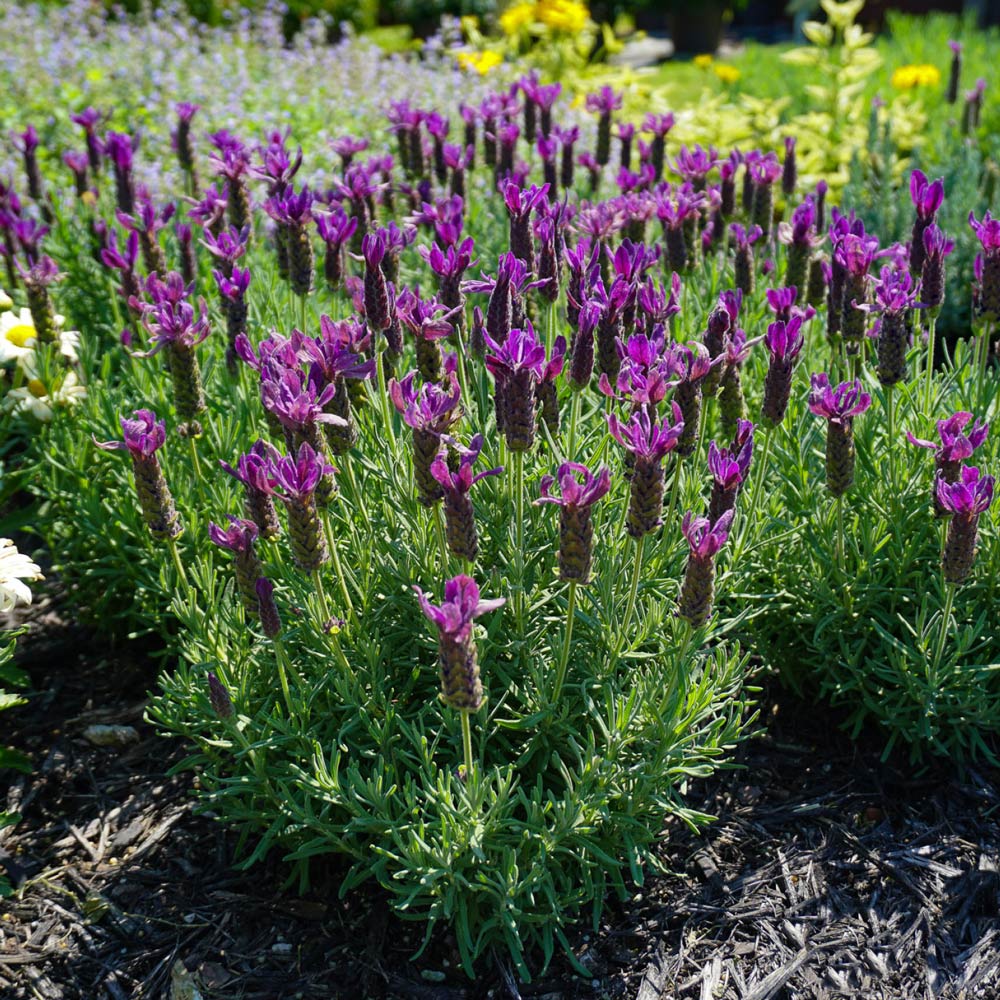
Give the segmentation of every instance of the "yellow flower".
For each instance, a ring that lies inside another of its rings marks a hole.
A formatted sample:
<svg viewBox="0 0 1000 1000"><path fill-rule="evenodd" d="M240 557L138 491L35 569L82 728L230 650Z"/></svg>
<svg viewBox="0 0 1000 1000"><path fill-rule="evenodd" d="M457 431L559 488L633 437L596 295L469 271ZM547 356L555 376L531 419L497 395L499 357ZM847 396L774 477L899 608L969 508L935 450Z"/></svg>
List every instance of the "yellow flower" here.
<svg viewBox="0 0 1000 1000"><path fill-rule="evenodd" d="M502 56L493 51L487 50L479 53L458 53L456 57L459 65L465 70L476 70L480 75L484 75L503 62Z"/></svg>
<svg viewBox="0 0 1000 1000"><path fill-rule="evenodd" d="M574 0L540 0L536 7L536 18L552 29L570 34L578 34L585 29L589 20L589 10L587 6Z"/></svg>
<svg viewBox="0 0 1000 1000"><path fill-rule="evenodd" d="M921 86L934 86L940 83L941 75L936 66L926 64L912 65L899 66L892 74L891 83L897 89L906 90Z"/></svg>
<svg viewBox="0 0 1000 1000"><path fill-rule="evenodd" d="M12 300L2 288L0 288L0 310L9 310L13 304Z"/></svg>
<svg viewBox="0 0 1000 1000"><path fill-rule="evenodd" d="M3 410L17 414L29 414L42 423L52 420L53 407L70 407L75 405L86 396L86 388L80 384L75 372L70 370L61 375L55 375L48 386L38 377L31 377L25 386L10 390L3 402Z"/></svg>
<svg viewBox="0 0 1000 1000"><path fill-rule="evenodd" d="M726 64L717 64L712 67L716 75L724 84L734 84L740 77L740 70L734 66Z"/></svg>
<svg viewBox="0 0 1000 1000"><path fill-rule="evenodd" d="M9 311L0 313L0 365L14 361L26 372L33 364L37 333L29 308L22 308L19 312ZM66 318L56 315L55 320L61 353L70 360L76 360L79 336L77 332L62 329Z"/></svg>
<svg viewBox="0 0 1000 1000"><path fill-rule="evenodd" d="M519 33L521 29L535 21L536 17L536 7L535 3L521 2L507 9L499 18L499 24L503 32L509 36Z"/></svg>
<svg viewBox="0 0 1000 1000"><path fill-rule="evenodd" d="M707 69L711 67L714 61L713 56L709 54L702 54L694 57L693 64L700 69Z"/></svg>

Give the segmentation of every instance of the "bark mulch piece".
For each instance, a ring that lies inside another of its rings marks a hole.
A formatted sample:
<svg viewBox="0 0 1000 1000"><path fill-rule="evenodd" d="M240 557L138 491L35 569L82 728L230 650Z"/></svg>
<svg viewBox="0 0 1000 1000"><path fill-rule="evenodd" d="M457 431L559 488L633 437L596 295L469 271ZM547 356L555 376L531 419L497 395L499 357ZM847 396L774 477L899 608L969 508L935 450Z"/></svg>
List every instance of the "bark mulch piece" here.
<svg viewBox="0 0 1000 1000"><path fill-rule="evenodd" d="M720 819L697 835L675 820L668 825L662 855L679 877L651 877L627 904L610 903L598 932L580 929L575 938L577 957L590 976L575 975L563 959L532 984L520 984L500 955L474 985L464 977L445 934L414 962L423 928L398 921L374 891L339 899L336 865L319 869L308 893L282 888L289 871L274 857L247 873L232 869L237 837L194 808L190 776L166 774L184 755L184 746L157 736L142 716L156 667L138 651L110 652L43 604L22 644L22 662L39 694L9 716L10 740L33 757L34 774L14 777L5 800L24 815L20 825L0 832L0 859L20 891L0 904L0 994L5 1000L171 998L171 972L190 969L205 1000L364 997L457 1000L480 998L626 998L630 1000L932 1000L994 999L1000 990L1000 793L996 771L913 775L817 724L816 706L771 701L768 733L739 750L742 767L690 785L688 805ZM119 748L93 747L81 735L92 724L131 725L139 739Z"/></svg>

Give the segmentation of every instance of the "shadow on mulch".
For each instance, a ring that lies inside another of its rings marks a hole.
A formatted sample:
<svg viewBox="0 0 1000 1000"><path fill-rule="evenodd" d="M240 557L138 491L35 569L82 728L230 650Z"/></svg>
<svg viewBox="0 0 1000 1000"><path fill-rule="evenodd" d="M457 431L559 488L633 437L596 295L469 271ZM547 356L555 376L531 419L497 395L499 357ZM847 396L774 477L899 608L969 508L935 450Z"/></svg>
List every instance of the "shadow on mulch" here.
<svg viewBox="0 0 1000 1000"><path fill-rule="evenodd" d="M532 984L518 984L500 959L473 985L463 976L446 936L414 963L421 929L391 917L378 893L355 893L340 901L334 865L305 896L280 889L288 871L274 858L247 874L230 869L236 838L209 817L194 814L189 776L167 777L185 747L160 737L142 720L147 690L155 683L155 668L139 648L110 653L43 603L33 613L20 660L39 694L10 716L11 741L31 755L36 770L11 784L6 807L23 813L20 825L0 832L0 857L20 891L0 905L0 997L72 1000L171 998L171 972L178 961L194 972L205 1000L280 1000L286 998L623 998L630 1000L732 1000L994 998L1000 985L1000 803L996 772L937 773L915 778L898 765L881 764L875 748L859 748L834 729L825 707L765 698L769 731L738 751L743 768L691 784L688 802L720 819L698 835L671 821L661 851L679 877L652 878L627 904L610 904L598 933L578 932L577 955L592 977L576 977L563 960ZM87 725L133 725L139 740L119 749L93 747L81 737Z"/></svg>

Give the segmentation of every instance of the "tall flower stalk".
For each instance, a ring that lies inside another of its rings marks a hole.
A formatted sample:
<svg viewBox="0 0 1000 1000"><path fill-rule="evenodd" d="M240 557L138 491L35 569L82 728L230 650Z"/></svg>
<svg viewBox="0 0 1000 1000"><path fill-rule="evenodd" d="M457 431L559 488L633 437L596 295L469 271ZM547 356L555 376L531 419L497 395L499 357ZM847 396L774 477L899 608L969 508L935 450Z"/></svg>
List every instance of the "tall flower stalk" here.
<svg viewBox="0 0 1000 1000"><path fill-rule="evenodd" d="M564 684L569 659L573 626L575 615L577 586L589 584L593 539L592 506L610 491L610 470L605 466L595 475L583 464L567 462L559 466L556 477L545 475L540 482L541 497L534 503L552 503L560 506L560 545L558 557L560 579L569 583L567 614L563 645L550 701L553 705L557 704ZM558 482L559 496L551 494L552 486Z"/></svg>
<svg viewBox="0 0 1000 1000"><path fill-rule="evenodd" d="M505 598L481 600L479 587L470 576L460 575L446 581L444 588L444 601L438 606L433 604L419 587L413 587L425 616L438 628L438 659L442 701L460 714L463 738L465 781L470 782L475 772L472 748L470 716L481 708L484 698L473 628L474 619L504 605Z"/></svg>
<svg viewBox="0 0 1000 1000"><path fill-rule="evenodd" d="M871 404L871 396L863 391L861 383L858 379L832 387L826 372L811 376L811 390L808 404L811 412L827 420L826 460L826 486L836 502L838 525L837 558L838 567L844 571L843 497L853 483L856 456L853 432L853 418L866 411Z"/></svg>

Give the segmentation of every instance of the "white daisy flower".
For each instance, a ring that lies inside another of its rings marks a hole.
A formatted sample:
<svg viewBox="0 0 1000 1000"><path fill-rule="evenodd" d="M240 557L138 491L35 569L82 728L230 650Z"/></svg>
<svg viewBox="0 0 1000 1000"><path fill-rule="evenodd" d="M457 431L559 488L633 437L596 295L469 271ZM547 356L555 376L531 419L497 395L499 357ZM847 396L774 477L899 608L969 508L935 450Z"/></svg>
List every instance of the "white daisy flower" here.
<svg viewBox="0 0 1000 1000"><path fill-rule="evenodd" d="M37 337L37 332L29 309L25 307L18 312L10 311L0 313L0 365L13 361L24 369L32 363ZM60 353L71 361L77 360L77 349L79 342L79 332L62 329L66 318L57 314L54 321L59 331ZM4 303L0 301L0 308Z"/></svg>
<svg viewBox="0 0 1000 1000"><path fill-rule="evenodd" d="M31 590L25 585L24 580L38 580L43 578L39 567L30 559L19 552L10 539L0 537L0 613L10 612L18 603L30 604L32 599Z"/></svg>
<svg viewBox="0 0 1000 1000"><path fill-rule="evenodd" d="M75 372L70 370L61 376L55 376L49 388L37 377L30 378L26 385L10 391L3 401L3 409L18 414L29 414L41 422L49 422L52 418L54 406L63 407L70 407L75 405L86 396L86 387L80 383Z"/></svg>

